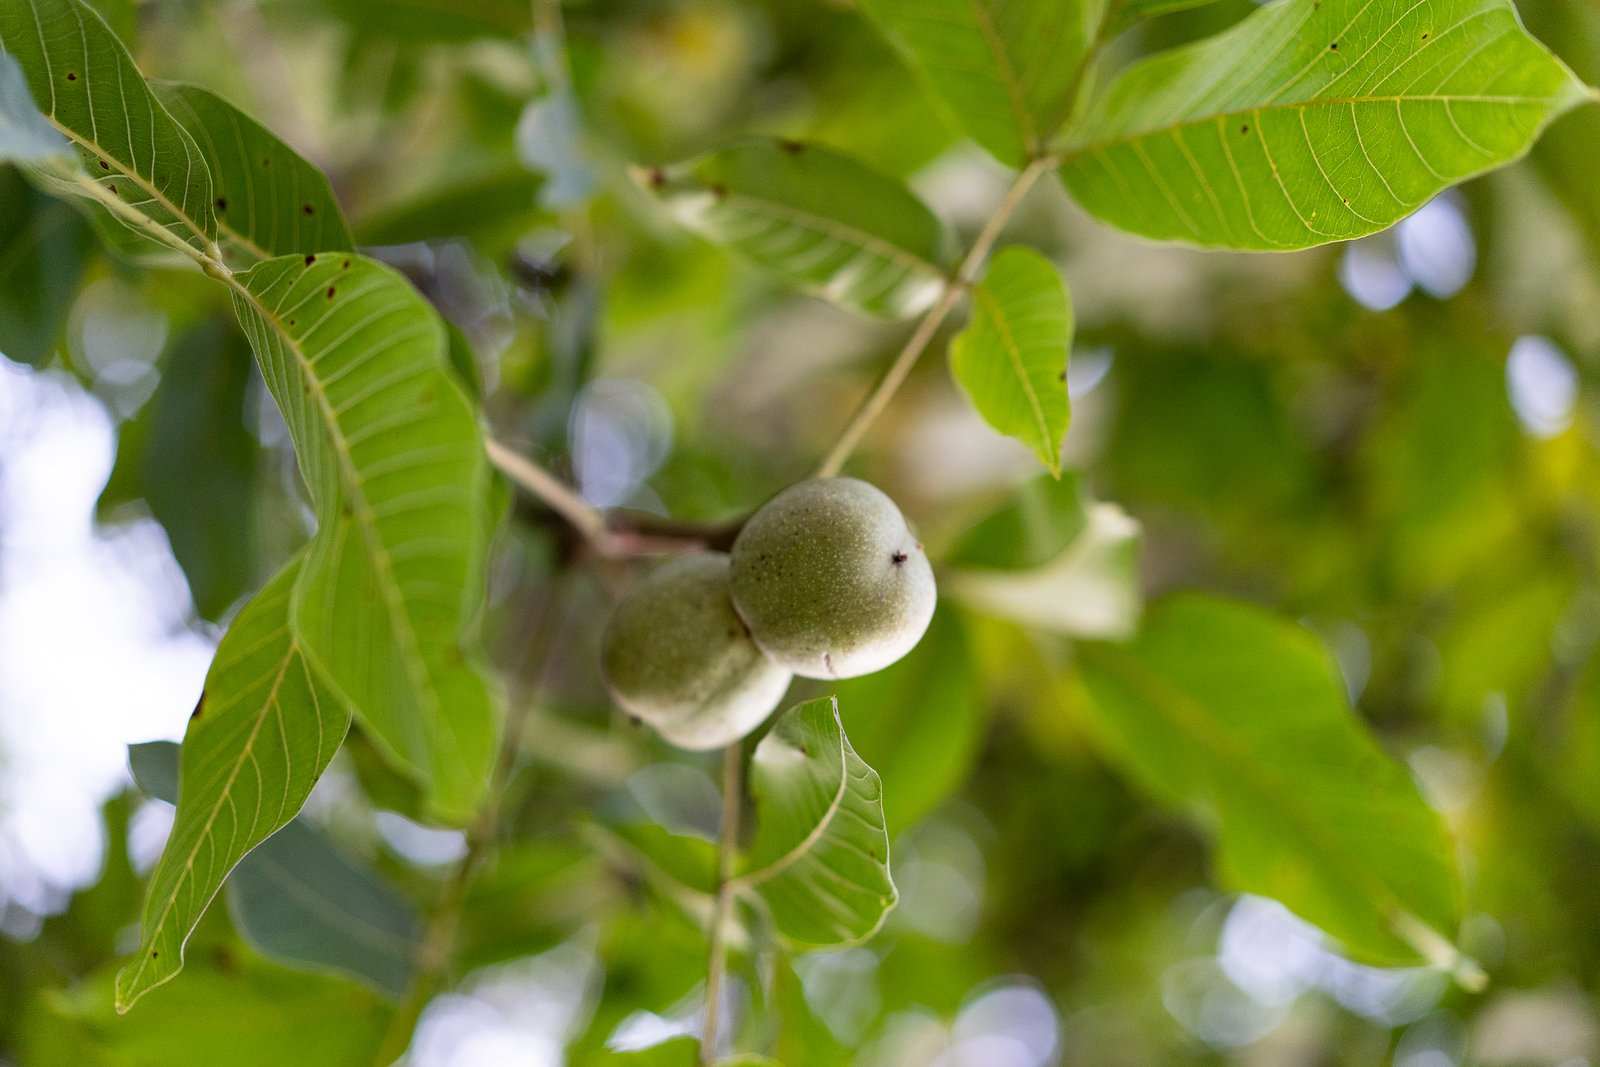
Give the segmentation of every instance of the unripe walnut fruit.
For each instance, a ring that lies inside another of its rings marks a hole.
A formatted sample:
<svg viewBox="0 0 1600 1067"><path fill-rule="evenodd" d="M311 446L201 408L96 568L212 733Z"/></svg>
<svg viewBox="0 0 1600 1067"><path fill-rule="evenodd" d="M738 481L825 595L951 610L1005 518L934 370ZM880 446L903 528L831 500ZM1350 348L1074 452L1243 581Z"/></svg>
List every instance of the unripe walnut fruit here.
<svg viewBox="0 0 1600 1067"><path fill-rule="evenodd" d="M845 678L874 672L900 659L921 639L933 616L936 598L935 581L928 558L892 499L870 484L852 478L822 478L799 483L784 490L753 515L734 542L730 578L733 601L756 643L773 659L798 675L817 678Z"/></svg>
<svg viewBox="0 0 1600 1067"><path fill-rule="evenodd" d="M726 746L748 734L763 722L780 702L791 680L790 672L769 659L752 642L729 597L729 556L719 553L706 553L667 561L631 588L618 603L603 641L602 664L607 685L620 708L651 725L670 742L686 749L703 750Z"/></svg>

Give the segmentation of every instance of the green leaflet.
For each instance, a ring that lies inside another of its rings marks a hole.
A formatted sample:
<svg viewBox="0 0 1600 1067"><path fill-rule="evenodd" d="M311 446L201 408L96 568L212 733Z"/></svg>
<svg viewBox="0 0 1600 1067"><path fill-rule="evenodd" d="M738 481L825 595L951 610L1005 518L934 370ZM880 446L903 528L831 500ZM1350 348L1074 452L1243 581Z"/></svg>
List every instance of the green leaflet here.
<svg viewBox="0 0 1600 1067"><path fill-rule="evenodd" d="M1359 957L1385 964L1433 963L1471 969L1450 943L1460 916L1460 887L1451 844L1440 816L1425 804L1406 769L1386 754L1349 707L1342 681L1330 657L1308 632L1256 608L1201 595L1184 595L1153 608L1140 634L1129 646L1079 645L1082 673L1090 694L1091 725L1109 754L1160 800L1206 812L1218 838L1218 865L1229 884L1274 898L1332 935Z"/></svg>
<svg viewBox="0 0 1600 1067"><path fill-rule="evenodd" d="M1284 0L1257 12L1223 35L1136 64L1111 83L1068 137L1061 175L1072 194L1093 214L1113 225L1150 237L1237 249L1295 249L1374 233L1401 219L1444 188L1520 157L1547 123L1591 96L1570 71L1523 31L1509 0L1436 0L1407 4L1379 4L1363 0Z"/></svg>
<svg viewBox="0 0 1600 1067"><path fill-rule="evenodd" d="M212 177L217 231L228 244L252 262L285 254L352 250L352 237L326 176L249 116L208 90L192 85L162 82L156 86L159 95L201 149Z"/></svg>
<svg viewBox="0 0 1600 1067"><path fill-rule="evenodd" d="M1005 164L1019 166L1043 152L1067 118L1079 80L1079 71L1100 23L1106 0L864 0L863 8L907 56L934 94L955 118L961 129Z"/></svg>
<svg viewBox="0 0 1600 1067"><path fill-rule="evenodd" d="M836 700L823 697L797 706L785 713L755 748L750 767L750 790L756 810L756 833L737 885L757 892L769 907L778 930L792 941L816 945L836 945L862 941L876 931L898 898L888 867L888 843L879 776L857 756L844 733Z"/></svg>
<svg viewBox="0 0 1600 1067"><path fill-rule="evenodd" d="M175 976L182 967L184 943L232 867L252 848L295 816L345 735L351 711L324 682L290 629L290 598L304 561L298 558L272 579L237 617L219 647L183 745L178 811L172 834L151 879L143 915L141 944L135 957L117 974L117 1010L126 1011L145 993Z"/></svg>
<svg viewBox="0 0 1600 1067"><path fill-rule="evenodd" d="M817 295L865 313L895 318L914 315L932 303L944 287L945 234L939 221L903 184L848 157L817 146L755 139L670 168L639 172L639 181L689 229L787 277Z"/></svg>
<svg viewBox="0 0 1600 1067"><path fill-rule="evenodd" d="M490 474L474 412L445 365L445 335L437 315L398 273L357 255L335 254L273 258L235 277L234 305L290 430L319 521L291 612L296 630L386 752L427 786L435 815L458 825L472 816L487 788L500 725L500 706L475 661L475 641L491 527Z"/></svg>
<svg viewBox="0 0 1600 1067"><path fill-rule="evenodd" d="M1015 437L1031 449L1055 476L1061 473L1060 451L1071 414L1066 377L1074 320L1067 291L1055 266L1040 253L1016 245L997 253L980 283L972 289L973 314L971 322L950 344L952 372L979 412L997 431Z"/></svg>
<svg viewBox="0 0 1600 1067"><path fill-rule="evenodd" d="M93 236L81 215L71 206L48 198L29 187L16 168L0 165L0 351L10 358L41 367L54 355L91 251ZM0 72L10 60L0 56Z"/></svg>
<svg viewBox="0 0 1600 1067"><path fill-rule="evenodd" d="M126 50L98 13L80 0L9 0L0 7L0 50L13 55L24 72L35 103L53 126L73 139L82 170L60 161L41 162L33 172L54 190L97 200L132 229L205 251L217 237L210 177L198 147L147 86ZM8 96L0 100L10 122L16 122L17 101ZM7 153L5 142L0 140L0 156Z"/></svg>

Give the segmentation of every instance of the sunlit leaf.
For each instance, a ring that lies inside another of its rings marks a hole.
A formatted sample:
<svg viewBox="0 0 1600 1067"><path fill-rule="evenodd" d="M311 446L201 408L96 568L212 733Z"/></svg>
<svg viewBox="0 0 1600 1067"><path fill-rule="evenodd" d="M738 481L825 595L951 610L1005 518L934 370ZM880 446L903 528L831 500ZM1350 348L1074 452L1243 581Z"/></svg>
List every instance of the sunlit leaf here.
<svg viewBox="0 0 1600 1067"><path fill-rule="evenodd" d="M203 250L217 238L210 177L198 147L147 86L124 47L97 12L80 0L11 0L0 6L0 49L14 56L25 74L34 101L53 126L73 142L80 167L57 160L39 161L33 172L54 190L93 199L134 230ZM29 122L13 112L19 104L9 92L0 102L8 123Z"/></svg>
<svg viewBox="0 0 1600 1067"><path fill-rule="evenodd" d="M152 877L143 915L141 944L134 959L123 967L117 978L117 1006L123 1012L151 989L173 978L182 967L184 942L232 868L247 852L294 817L339 745L349 725L350 710L325 684L290 628L290 597L303 563L298 558L264 587L237 617L219 647L184 741L177 821Z"/></svg>
<svg viewBox="0 0 1600 1067"><path fill-rule="evenodd" d="M320 521L294 599L292 615L297 632L386 752L427 786L436 816L459 824L471 818L487 787L501 718L497 698L477 665L476 630L484 593L484 568L492 526L490 476L476 416L445 364L445 333L437 315L397 273L358 255L334 254L273 258L235 277L234 305L260 361L268 387L284 414Z"/></svg>
<svg viewBox="0 0 1600 1067"><path fill-rule="evenodd" d="M212 177L216 223L220 236L252 261L286 254L349 250L353 247L351 235L327 178L319 170L249 116L211 92L194 85L164 83L157 86L158 95L193 138L203 154Z"/></svg>
<svg viewBox="0 0 1600 1067"><path fill-rule="evenodd" d="M738 879L739 887L756 891L767 904L779 931L795 942L818 945L854 943L872 935L898 899L889 871L888 841L879 776L857 756L844 733L835 699L822 697L788 710L757 746L751 761L749 789L755 806L756 833Z"/></svg>
<svg viewBox="0 0 1600 1067"><path fill-rule="evenodd" d="M1286 0L1265 7L1220 36L1138 63L1111 83L1069 137L1061 173L1069 189L1088 210L1109 223L1145 236L1240 249L1292 249L1374 233L1403 218L1447 186L1519 158L1546 124L1590 95L1564 66L1524 32L1508 0L1443 0L1405 5L1381 5L1362 0Z"/></svg>
<svg viewBox="0 0 1600 1067"><path fill-rule="evenodd" d="M1104 0L864 0L863 7L904 53L964 131L1003 162L1015 166L1041 153L1067 118L1079 77L1079 70L1100 21Z"/></svg>
<svg viewBox="0 0 1600 1067"><path fill-rule="evenodd" d="M994 257L981 281L971 289L973 320L950 344L950 359L953 373L977 409L996 431L1015 437L1032 450L1053 474L1061 471L1060 449L1071 416L1066 377L1074 321L1067 291L1055 266L1041 254L1023 246L1007 247Z"/></svg>
<svg viewBox="0 0 1600 1067"><path fill-rule="evenodd" d="M852 159L814 145L760 140L746 142L674 167L639 172L641 184L664 203L683 225L828 299L871 314L900 318L928 307L942 289L945 235L937 218L903 184Z"/></svg>
<svg viewBox="0 0 1600 1067"><path fill-rule="evenodd" d="M1350 952L1376 963L1464 965L1450 944L1460 917L1460 890L1451 844L1440 816L1425 804L1406 769L1383 751L1348 705L1344 684L1330 656L1307 631L1250 606L1189 594L1159 604L1131 645L1080 645L1081 667L1091 696L1092 726L1112 758L1162 801L1199 810L1216 832L1220 873L1231 886L1275 898L1340 940Z"/></svg>

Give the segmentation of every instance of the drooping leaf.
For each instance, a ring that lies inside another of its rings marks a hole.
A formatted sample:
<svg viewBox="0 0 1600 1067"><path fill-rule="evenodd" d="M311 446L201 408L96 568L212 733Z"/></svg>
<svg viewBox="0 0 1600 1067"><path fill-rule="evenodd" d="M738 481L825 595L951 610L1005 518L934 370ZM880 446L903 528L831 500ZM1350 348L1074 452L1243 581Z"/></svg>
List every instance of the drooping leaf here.
<svg viewBox="0 0 1600 1067"><path fill-rule="evenodd" d="M204 618L217 621L256 581L256 530L254 500L260 446L248 429L247 399L252 363L248 344L231 321L213 317L183 334L168 353L156 391L149 403L120 429L116 462L99 504L102 515L112 514L117 506L141 498L166 532L175 557L187 579L197 611Z"/></svg>
<svg viewBox="0 0 1600 1067"><path fill-rule="evenodd" d="M357 255L335 254L273 258L235 277L234 305L288 426L320 522L292 603L295 629L387 754L426 785L435 816L458 825L472 817L487 787L501 719L498 703L477 663L476 629L484 594L484 568L492 526L491 479L476 417L445 363L445 334L437 315L396 272Z"/></svg>
<svg viewBox="0 0 1600 1067"><path fill-rule="evenodd" d="M754 890L764 899L780 932L793 941L819 946L859 942L874 933L898 898L891 878L880 779L856 754L845 735L835 699L824 698L801 704L785 713L756 747L750 766L750 792L755 806L756 834L737 881L740 888Z"/></svg>
<svg viewBox="0 0 1600 1067"><path fill-rule="evenodd" d="M196 85L163 83L156 85L158 95L191 136L203 154L212 177L215 215L218 233L250 262L282 255L352 250L352 236L326 176L272 133L227 101Z"/></svg>
<svg viewBox="0 0 1600 1067"><path fill-rule="evenodd" d="M966 133L1003 162L1016 167L1041 153L1068 117L1079 78L1079 70L1100 23L1106 0L864 0L863 8L901 50Z"/></svg>
<svg viewBox="0 0 1600 1067"><path fill-rule="evenodd" d="M1405 768L1385 753L1349 707L1345 687L1330 656L1307 631L1253 607L1193 594L1169 599L1154 609L1136 640L1126 646L1080 645L1081 668L1090 695L1091 725L1109 755L1161 801L1201 810L1215 827L1220 873L1233 887L1273 897L1340 940L1352 953L1375 962L1462 964L1450 944L1460 913L1460 889L1442 818L1425 804Z"/></svg>
<svg viewBox="0 0 1600 1067"><path fill-rule="evenodd" d="M971 289L973 318L949 346L952 372L979 412L997 431L1015 437L1032 450L1054 475L1061 471L1061 447L1071 414L1066 379L1074 317L1067 292L1056 267L1041 254L1020 245L1004 249L994 257L980 283Z"/></svg>
<svg viewBox="0 0 1600 1067"><path fill-rule="evenodd" d="M55 352L92 246L93 236L81 215L72 207L50 199L30 188L16 169L0 165L0 351L9 358L37 366L46 363ZM0 57L1 66L9 57Z"/></svg>
<svg viewBox="0 0 1600 1067"><path fill-rule="evenodd" d="M184 942L232 868L251 849L295 816L342 740L350 721L349 709L321 678L290 627L290 598L304 561L298 557L264 587L233 622L218 649L183 745L178 809L173 831L152 876L142 919L142 941L135 957L117 977L117 1009L124 1012L145 993L175 976L182 967Z"/></svg>
<svg viewBox="0 0 1600 1067"><path fill-rule="evenodd" d="M135 231L205 251L217 238L210 176L198 147L145 83L128 53L99 14L81 0L9 0L0 7L0 50L13 56L25 74L34 102L53 126L73 142L77 165L58 158L34 161L33 173L54 191L94 199ZM14 112L20 103L9 94L0 103L8 123L27 122Z"/></svg>
<svg viewBox="0 0 1600 1067"><path fill-rule="evenodd" d="M414 907L363 863L332 842L312 824L298 816L242 858L226 880L229 910L239 934L266 956L291 966L345 974L394 997L406 989L421 940L422 925ZM179 746L170 741L129 745L129 761L137 784L146 794L174 804L178 797Z"/></svg>
<svg viewBox="0 0 1600 1067"><path fill-rule="evenodd" d="M1138 63L1108 85L1069 136L1061 174L1071 192L1090 212L1111 224L1142 235L1215 247L1268 250L1302 248L1377 232L1404 217L1448 186L1521 157L1544 126L1591 95L1569 70L1523 31L1509 0L1450 0L1394 5L1355 0L1286 0L1265 7L1220 36Z"/></svg>
<svg viewBox="0 0 1600 1067"><path fill-rule="evenodd" d="M981 693L977 667L959 613L942 609L916 648L896 664L876 673L833 683L832 689L841 707L848 710L851 743L868 759L882 781L886 827L892 836L930 812L964 781L978 755L988 717Z"/></svg>
<svg viewBox="0 0 1600 1067"><path fill-rule="evenodd" d="M756 139L674 167L640 172L640 180L685 226L832 301L873 315L909 317L928 306L942 289L945 236L937 217L901 183L848 157L814 145Z"/></svg>

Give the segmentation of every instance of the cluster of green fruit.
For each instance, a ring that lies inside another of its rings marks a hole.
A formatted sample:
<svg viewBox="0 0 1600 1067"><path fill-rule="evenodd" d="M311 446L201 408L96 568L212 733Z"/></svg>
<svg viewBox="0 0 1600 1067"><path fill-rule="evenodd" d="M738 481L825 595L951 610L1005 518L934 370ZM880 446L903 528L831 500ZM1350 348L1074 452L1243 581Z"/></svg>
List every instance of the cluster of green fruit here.
<svg viewBox="0 0 1600 1067"><path fill-rule="evenodd" d="M933 617L936 595L933 571L925 553L893 501L874 486L851 478L819 478L788 487L751 516L728 553L704 553L668 561L630 589L619 602L604 640L602 668L616 703L681 748L702 750L728 746L756 729L778 706L794 675L837 680L878 671L902 657L921 639Z"/></svg>

